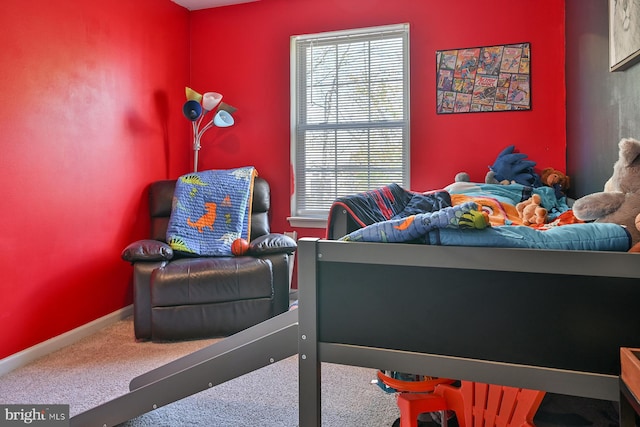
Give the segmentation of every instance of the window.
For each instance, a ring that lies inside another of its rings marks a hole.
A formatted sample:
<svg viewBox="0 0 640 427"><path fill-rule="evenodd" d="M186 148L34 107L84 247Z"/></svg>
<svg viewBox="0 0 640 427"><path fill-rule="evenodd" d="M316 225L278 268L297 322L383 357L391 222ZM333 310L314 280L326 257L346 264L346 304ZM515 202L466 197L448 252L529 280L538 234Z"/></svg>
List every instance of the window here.
<svg viewBox="0 0 640 427"><path fill-rule="evenodd" d="M336 198L395 183L407 188L409 182L409 24L386 26L291 37L291 120L292 160L295 176L295 187L292 202L292 220L306 218L326 219L330 206Z"/></svg>

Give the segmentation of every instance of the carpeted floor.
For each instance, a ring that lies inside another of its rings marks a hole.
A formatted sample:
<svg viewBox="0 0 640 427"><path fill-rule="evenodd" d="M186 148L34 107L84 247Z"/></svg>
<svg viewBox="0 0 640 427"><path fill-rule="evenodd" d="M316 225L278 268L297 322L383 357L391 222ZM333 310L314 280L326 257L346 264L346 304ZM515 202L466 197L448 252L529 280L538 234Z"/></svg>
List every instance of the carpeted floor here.
<svg viewBox="0 0 640 427"><path fill-rule="evenodd" d="M104 329L96 334L0 377L0 404L69 404L72 416L127 393L130 379L216 341L211 340L165 343L134 342L132 318L128 318ZM286 359L148 413L123 424L128 427L168 427L191 426L222 427L254 426L259 427L290 427L298 425L298 358L294 356ZM375 371L370 369L322 363L322 414L324 426L390 426L398 416L394 396L383 392L370 382L375 376Z"/></svg>
<svg viewBox="0 0 640 427"><path fill-rule="evenodd" d="M14 371L0 378L0 404L69 404L71 415L75 415L128 392L129 381L138 375L215 342L210 340L169 343L137 343L133 338L133 323L131 317L108 327L96 334ZM250 426L263 427L292 427L298 425L298 368L297 355L148 413L122 424L127 427L168 427L191 426L224 427ZM322 425L340 427L390 427L399 416L394 396L383 392L370 382L376 375L372 369L322 363ZM609 427L618 425L617 403L551 394L547 394L535 418L537 427Z"/></svg>

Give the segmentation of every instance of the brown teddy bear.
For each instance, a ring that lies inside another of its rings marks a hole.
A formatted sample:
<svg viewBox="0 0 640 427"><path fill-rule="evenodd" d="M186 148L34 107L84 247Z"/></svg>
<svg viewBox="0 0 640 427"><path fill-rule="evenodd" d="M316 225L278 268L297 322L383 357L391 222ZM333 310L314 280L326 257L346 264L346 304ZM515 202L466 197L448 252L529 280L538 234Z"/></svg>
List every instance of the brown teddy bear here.
<svg viewBox="0 0 640 427"><path fill-rule="evenodd" d="M585 221L593 221L619 224L626 227L631 236L632 246L640 243L640 230L636 223L640 209L640 141L630 138L623 138L619 143L619 157L613 168L613 174L604 187L605 191L587 195L575 201L572 208L576 218Z"/></svg>
<svg viewBox="0 0 640 427"><path fill-rule="evenodd" d="M540 177L542 185L547 186L554 188L555 192L557 198L563 197L570 186L570 177L566 175L562 172L556 169L550 167L542 170Z"/></svg>
<svg viewBox="0 0 640 427"><path fill-rule="evenodd" d="M530 198L517 204L516 208L522 220L524 225L541 224L545 224L547 220L547 210L540 205L541 201L541 196L537 194L533 194Z"/></svg>

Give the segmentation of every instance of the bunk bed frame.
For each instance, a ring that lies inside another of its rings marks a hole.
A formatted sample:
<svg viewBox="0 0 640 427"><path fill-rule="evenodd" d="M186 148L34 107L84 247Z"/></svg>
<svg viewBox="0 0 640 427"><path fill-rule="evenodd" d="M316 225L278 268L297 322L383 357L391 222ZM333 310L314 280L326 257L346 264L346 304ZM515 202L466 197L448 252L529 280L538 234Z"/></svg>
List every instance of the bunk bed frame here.
<svg viewBox="0 0 640 427"><path fill-rule="evenodd" d="M359 243L305 238L298 241L299 303L299 348L300 426L320 426L320 362L327 362L521 387L590 398L619 401L620 347L640 347L640 263L636 253L429 246L411 244Z"/></svg>

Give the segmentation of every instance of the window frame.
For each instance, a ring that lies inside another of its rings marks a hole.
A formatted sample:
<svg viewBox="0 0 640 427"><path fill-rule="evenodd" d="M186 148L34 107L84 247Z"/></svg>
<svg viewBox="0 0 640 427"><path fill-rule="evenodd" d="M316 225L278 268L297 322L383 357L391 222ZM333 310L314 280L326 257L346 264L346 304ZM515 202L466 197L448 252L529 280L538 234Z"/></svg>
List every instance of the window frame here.
<svg viewBox="0 0 640 427"><path fill-rule="evenodd" d="M401 124L402 138L402 159L400 165L402 169L402 182L396 182L410 189L410 66L409 23L387 25L293 36L290 39L290 96L291 106L290 115L291 161L293 177L292 182L294 186L291 197L291 215L288 220L292 226L297 227L326 228L329 205L325 211L298 213L299 209L297 205L298 196L297 173L298 145L303 142L298 141L298 108L299 83L307 85L306 77L298 82L299 71L298 66L298 43L313 40L325 41L330 39L357 38L370 35L372 40L375 34L388 33L399 33L403 41L403 92L403 119L397 121ZM364 129L374 129L380 126L381 121L370 121ZM328 126L329 129L337 130L346 127L340 123L335 123L335 126ZM345 126L350 129L362 127L362 123L354 126Z"/></svg>

